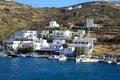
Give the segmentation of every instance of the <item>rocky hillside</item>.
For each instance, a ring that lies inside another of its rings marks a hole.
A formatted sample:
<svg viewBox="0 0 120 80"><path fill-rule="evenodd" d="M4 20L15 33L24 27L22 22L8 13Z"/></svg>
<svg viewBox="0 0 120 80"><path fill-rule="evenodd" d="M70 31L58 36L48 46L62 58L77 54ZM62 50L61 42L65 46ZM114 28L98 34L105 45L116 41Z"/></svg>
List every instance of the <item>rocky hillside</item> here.
<svg viewBox="0 0 120 80"><path fill-rule="evenodd" d="M11 35L15 32L26 29L37 30L41 30L46 26L48 25L50 20L56 20L61 26L62 27L67 28L71 27L84 25L86 22L86 18L93 18L95 21L95 23L102 24L103 26L104 27L100 29L95 31L91 31L91 37L96 37L98 38L98 42L101 44L105 43L110 45L111 43L117 45L116 46L116 50L120 50L117 46L120 46L119 44L115 44L120 42L120 21L120 2L107 2L109 3L91 2L83 3L71 6L68 6L74 8L72 10L66 10L68 7L59 8L35 8L30 6L17 3L13 2L4 2L0 0L0 39L2 39L2 30L4 30L5 38L9 37ZM98 48L102 48L97 46L96 47L97 50L93 51L96 53L99 53ZM78 6L81 5L81 8L75 8L77 6ZM111 51L113 50L109 48L107 50ZM106 52L105 50L104 54ZM120 51L117 51L119 53ZM105 47L104 49L106 49Z"/></svg>
<svg viewBox="0 0 120 80"><path fill-rule="evenodd" d="M1 32L3 27L4 28L5 34L6 37L10 36L12 33L25 29L32 29L41 30L46 24L47 26L50 19L51 21L52 17L53 19L55 15L57 15L55 16L60 15L61 11L60 9L46 8L35 8L25 5L12 2L4 2L0 1L0 19L1 19L0 24L0 28Z"/></svg>

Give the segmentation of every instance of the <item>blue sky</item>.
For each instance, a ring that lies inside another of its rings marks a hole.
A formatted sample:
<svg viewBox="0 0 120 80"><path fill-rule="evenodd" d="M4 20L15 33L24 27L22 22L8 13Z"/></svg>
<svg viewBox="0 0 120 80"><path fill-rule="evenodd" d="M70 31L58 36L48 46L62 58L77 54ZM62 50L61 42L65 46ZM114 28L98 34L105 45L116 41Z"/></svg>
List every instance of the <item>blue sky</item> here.
<svg viewBox="0 0 120 80"><path fill-rule="evenodd" d="M60 7L72 5L85 2L94 1L96 1L94 0L13 0L16 2L22 3L34 6L35 7ZM118 0L109 0L112 1L120 1ZM99 0L95 0L97 1L99 1Z"/></svg>

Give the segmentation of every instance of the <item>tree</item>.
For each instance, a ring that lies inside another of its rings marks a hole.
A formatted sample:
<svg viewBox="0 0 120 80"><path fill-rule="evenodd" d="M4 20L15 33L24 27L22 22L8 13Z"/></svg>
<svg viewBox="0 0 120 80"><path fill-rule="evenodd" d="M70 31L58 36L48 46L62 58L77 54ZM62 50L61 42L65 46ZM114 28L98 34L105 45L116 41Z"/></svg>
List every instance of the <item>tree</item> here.
<svg viewBox="0 0 120 80"><path fill-rule="evenodd" d="M3 50L1 46L0 49L1 52Z"/></svg>
<svg viewBox="0 0 120 80"><path fill-rule="evenodd" d="M18 53L21 53L26 54L31 52L35 52L34 51L33 47L21 47L23 48L18 48Z"/></svg>
<svg viewBox="0 0 120 80"><path fill-rule="evenodd" d="M67 48L68 46L66 43L62 45L64 47L62 48Z"/></svg>
<svg viewBox="0 0 120 80"><path fill-rule="evenodd" d="M76 53L76 56L83 55L85 54L85 50L82 48L80 48L76 47L74 52Z"/></svg>
<svg viewBox="0 0 120 80"><path fill-rule="evenodd" d="M11 11L7 8L5 8L3 9L5 13L9 13Z"/></svg>
<svg viewBox="0 0 120 80"><path fill-rule="evenodd" d="M46 41L50 43L53 42L53 38L49 37L45 38L48 40Z"/></svg>

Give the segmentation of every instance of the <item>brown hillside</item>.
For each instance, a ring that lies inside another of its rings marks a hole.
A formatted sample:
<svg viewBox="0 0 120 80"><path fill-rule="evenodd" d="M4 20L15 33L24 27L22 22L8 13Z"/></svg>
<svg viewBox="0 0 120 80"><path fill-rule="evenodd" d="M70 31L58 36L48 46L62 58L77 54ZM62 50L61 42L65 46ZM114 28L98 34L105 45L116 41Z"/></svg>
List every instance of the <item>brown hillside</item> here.
<svg viewBox="0 0 120 80"><path fill-rule="evenodd" d="M0 20L1 18L0 25L0 39L2 39L2 31L4 27L4 31L5 37L6 38L10 36L15 32L26 29L38 30L38 31L43 29L44 27L48 25L50 20L55 20L62 26L60 27L65 27L67 28L73 25L74 26L80 26L85 24L86 22L86 18L93 18L95 21L95 23L98 23L103 25L103 28L99 29L100 30L91 31L91 37L95 37L98 38L98 42L101 44L106 43L104 44L110 45L110 44L114 45L114 48L116 45L116 48L117 53L120 53L120 48L117 47L118 46L120 46L120 35L119 37L120 31L120 6L115 6L117 5L115 4L120 5L120 2L110 2L106 3L94 2L90 2L79 4L78 5L82 5L82 8L78 9L74 9L69 11L64 9L65 8L35 8L30 6L17 3L13 2L6 2L0 1ZM96 44L94 53L102 53L100 52L103 46L99 45L97 45ZM115 52L113 50L107 47L106 46L105 50L107 50ZM105 53L107 53L107 51L102 52ZM77 6L75 5L73 5L72 7ZM117 45L115 44L118 43Z"/></svg>

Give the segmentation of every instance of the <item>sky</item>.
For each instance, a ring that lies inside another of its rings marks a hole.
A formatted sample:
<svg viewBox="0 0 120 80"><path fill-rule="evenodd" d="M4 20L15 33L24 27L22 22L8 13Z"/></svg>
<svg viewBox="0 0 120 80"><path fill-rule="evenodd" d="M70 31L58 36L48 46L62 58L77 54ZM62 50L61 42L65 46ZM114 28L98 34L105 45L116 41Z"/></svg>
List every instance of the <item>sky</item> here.
<svg viewBox="0 0 120 80"><path fill-rule="evenodd" d="M94 1L100 1L98 0L13 0L16 2L25 4L30 5L34 7L63 7L72 5L85 2ZM120 0L108 0L111 1L120 1Z"/></svg>

